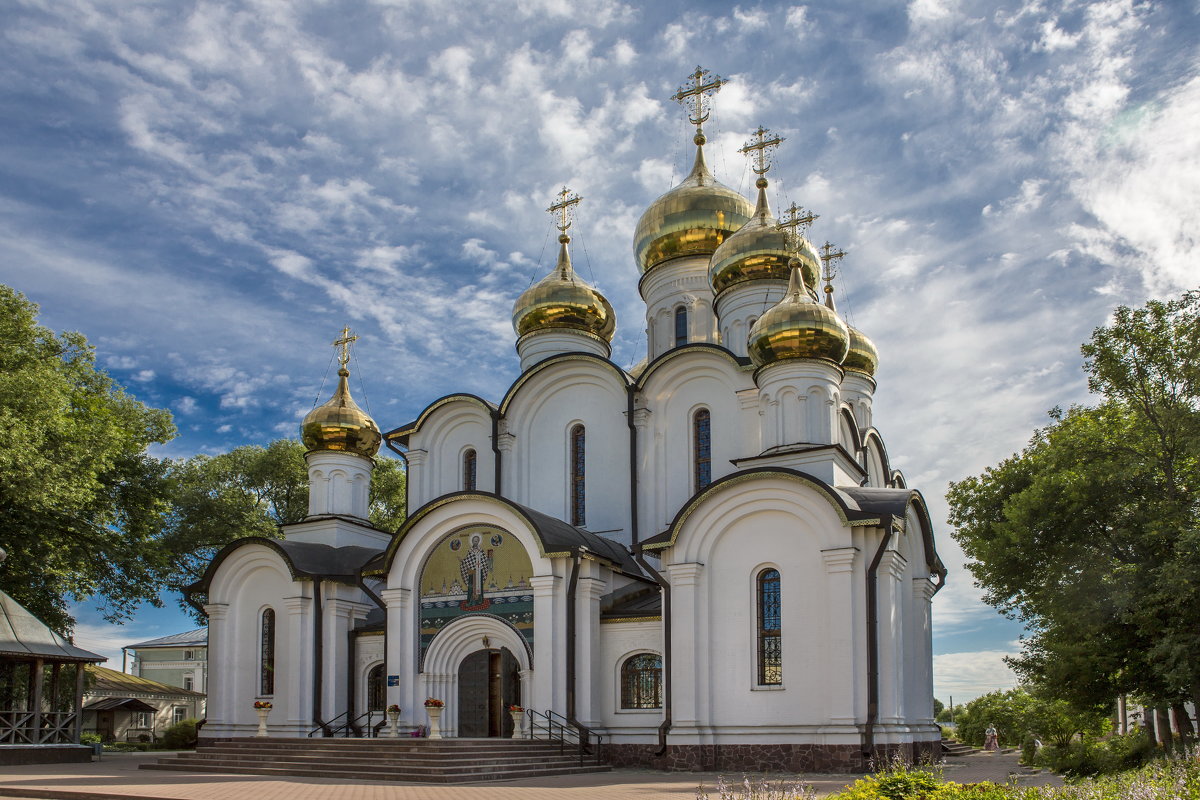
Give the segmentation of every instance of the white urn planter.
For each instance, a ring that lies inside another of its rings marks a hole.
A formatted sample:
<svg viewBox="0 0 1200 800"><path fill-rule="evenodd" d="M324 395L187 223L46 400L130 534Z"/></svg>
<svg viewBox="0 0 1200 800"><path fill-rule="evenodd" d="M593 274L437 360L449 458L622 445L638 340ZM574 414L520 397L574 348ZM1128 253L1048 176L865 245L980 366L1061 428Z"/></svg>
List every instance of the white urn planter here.
<svg viewBox="0 0 1200 800"><path fill-rule="evenodd" d="M256 734L257 737L268 737L267 719L271 709L269 708L256 708L255 710L258 717L258 728Z"/></svg>
<svg viewBox="0 0 1200 800"><path fill-rule="evenodd" d="M391 738L398 738L399 734L398 735L397 725L400 714L398 711L388 711L389 725L389 729L388 736Z"/></svg>
<svg viewBox="0 0 1200 800"><path fill-rule="evenodd" d="M440 721L444 707L426 706L426 710L429 717L430 723L429 739L442 739Z"/></svg>
<svg viewBox="0 0 1200 800"><path fill-rule="evenodd" d="M513 723L513 731L510 738L514 739L518 739L522 738L523 730L523 726L524 710L511 710L510 712Z"/></svg>

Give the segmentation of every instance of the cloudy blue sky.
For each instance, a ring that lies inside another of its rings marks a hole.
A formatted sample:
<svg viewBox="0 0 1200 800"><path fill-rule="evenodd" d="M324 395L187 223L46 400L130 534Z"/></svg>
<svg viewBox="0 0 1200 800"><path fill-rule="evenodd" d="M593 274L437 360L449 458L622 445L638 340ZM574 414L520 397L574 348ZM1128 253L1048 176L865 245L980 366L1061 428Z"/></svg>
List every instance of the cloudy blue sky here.
<svg viewBox="0 0 1200 800"><path fill-rule="evenodd" d="M1000 658L1014 650L1020 629L980 603L945 522L945 486L1018 450L1051 407L1086 400L1078 346L1116 307L1196 286L1200 193L1200 8L1195 1L867 0L809 5L541 0L494 2L264 0L240 3L119 0L0 0L0 278L40 304L45 325L85 332L103 366L145 402L172 409L181 433L164 452L180 457L288 436L313 402L330 357L329 340L347 322L361 335L356 391L385 429L409 421L428 401L453 390L497 398L518 372L509 315L514 298L552 263L548 201L564 182L585 196L574 232L576 266L607 293L619 313L614 360L632 365L646 348L631 237L640 212L687 171L690 133L670 96L698 62L732 80L715 102L709 161L722 181L749 194L748 172L737 149L759 123L786 137L772 174L773 203L798 202L822 215L810 236L848 249L839 288L842 309L878 343L882 360L875 414L896 464L925 492L939 520L939 548L954 571L936 603L937 696L960 700L1012 681ZM78 641L101 651L189 627L175 612L152 612L114 630L83 606Z"/></svg>

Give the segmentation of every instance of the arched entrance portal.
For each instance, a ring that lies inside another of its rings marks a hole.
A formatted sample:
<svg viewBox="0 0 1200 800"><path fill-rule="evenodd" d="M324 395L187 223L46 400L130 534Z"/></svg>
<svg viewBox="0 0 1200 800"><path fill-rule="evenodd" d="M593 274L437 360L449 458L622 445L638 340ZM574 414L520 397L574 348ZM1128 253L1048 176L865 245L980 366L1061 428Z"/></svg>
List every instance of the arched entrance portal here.
<svg viewBox="0 0 1200 800"><path fill-rule="evenodd" d="M507 648L476 650L461 661L458 672L458 736L463 737L510 737L513 730L513 723L507 707L521 704L520 691L520 666L513 654Z"/></svg>

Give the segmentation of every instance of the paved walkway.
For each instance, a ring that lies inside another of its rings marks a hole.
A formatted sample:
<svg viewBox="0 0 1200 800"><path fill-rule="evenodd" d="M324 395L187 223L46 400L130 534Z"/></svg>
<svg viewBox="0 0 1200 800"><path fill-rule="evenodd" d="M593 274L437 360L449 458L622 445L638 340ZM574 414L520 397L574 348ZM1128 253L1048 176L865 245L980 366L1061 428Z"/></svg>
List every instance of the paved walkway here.
<svg viewBox="0 0 1200 800"><path fill-rule="evenodd" d="M379 783L325 779L283 778L138 770L139 764L156 760L161 754L113 753L89 764L16 766L0 768L0 798L65 798L69 800L282 800L512 800L563 798L585 800L692 800L700 782L714 795L716 773L667 773L639 770L623 770L585 775L516 780L482 784L457 784ZM1034 785L1061 784L1061 780L1050 774L1028 775L1018 764L1018 754L984 753L949 759L944 772L948 779L966 783L988 780L1002 782L1012 774L1022 775L1020 783ZM803 777L817 789L819 796L836 792L859 776L809 775Z"/></svg>

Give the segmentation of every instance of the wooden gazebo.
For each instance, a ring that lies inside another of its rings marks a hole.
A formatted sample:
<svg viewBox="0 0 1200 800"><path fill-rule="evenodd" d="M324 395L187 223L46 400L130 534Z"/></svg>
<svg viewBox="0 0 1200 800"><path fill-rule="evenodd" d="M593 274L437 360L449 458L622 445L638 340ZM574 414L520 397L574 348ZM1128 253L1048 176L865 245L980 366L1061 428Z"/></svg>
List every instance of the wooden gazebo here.
<svg viewBox="0 0 1200 800"><path fill-rule="evenodd" d="M105 657L77 647L55 633L6 593L0 590L0 764L54 763L90 760L91 748L80 745L85 664L104 661Z"/></svg>

